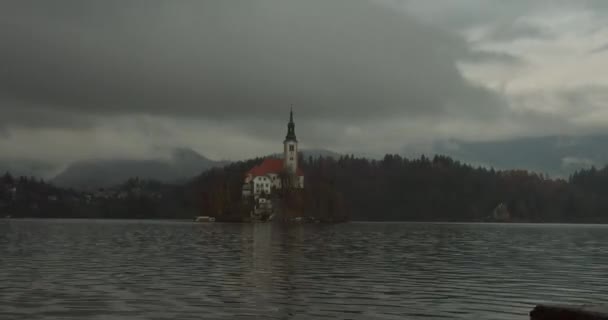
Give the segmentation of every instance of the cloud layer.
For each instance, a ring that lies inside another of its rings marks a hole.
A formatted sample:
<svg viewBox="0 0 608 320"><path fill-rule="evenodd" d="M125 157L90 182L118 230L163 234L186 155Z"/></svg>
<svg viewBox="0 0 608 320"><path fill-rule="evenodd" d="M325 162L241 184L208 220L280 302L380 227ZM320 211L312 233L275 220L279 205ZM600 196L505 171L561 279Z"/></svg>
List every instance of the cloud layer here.
<svg viewBox="0 0 608 320"><path fill-rule="evenodd" d="M298 136L304 145L367 154L402 151L405 146L431 145L434 139L486 140L559 133L581 133L601 131L608 112L603 111L604 96L596 94L589 98L590 85L598 89L606 85L596 73L607 57L600 40L607 31L601 24L601 15L608 7L601 1L561 2L547 10L548 1L488 1L474 0L435 2L412 0L366 0L328 1L319 0L197 1L32 1L4 1L0 6L0 60L4 64L0 80L0 156L42 158L62 163L89 157L150 157L166 146L189 146L210 157L236 159L279 151L289 105L295 104ZM566 99L578 94L587 102L583 107Z"/></svg>

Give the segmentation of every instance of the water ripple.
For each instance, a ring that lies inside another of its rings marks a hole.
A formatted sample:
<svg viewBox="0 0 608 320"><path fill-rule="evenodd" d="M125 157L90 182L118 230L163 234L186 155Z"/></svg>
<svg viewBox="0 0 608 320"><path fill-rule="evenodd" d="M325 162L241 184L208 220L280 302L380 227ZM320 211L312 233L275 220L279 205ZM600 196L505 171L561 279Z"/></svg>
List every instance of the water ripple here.
<svg viewBox="0 0 608 320"><path fill-rule="evenodd" d="M608 228L604 226L356 223L332 226L318 225L283 227L261 224L200 224L158 221L32 220L7 220L0 223L0 319L429 319L526 319L530 309L537 303L608 303Z"/></svg>

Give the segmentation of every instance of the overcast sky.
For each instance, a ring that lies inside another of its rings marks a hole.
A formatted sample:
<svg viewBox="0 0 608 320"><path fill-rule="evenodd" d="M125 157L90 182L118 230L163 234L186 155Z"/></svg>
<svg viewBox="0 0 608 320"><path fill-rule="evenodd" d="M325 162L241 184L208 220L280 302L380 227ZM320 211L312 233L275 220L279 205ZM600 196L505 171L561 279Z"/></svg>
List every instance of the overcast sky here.
<svg viewBox="0 0 608 320"><path fill-rule="evenodd" d="M492 0L229 0L165 0L94 0L4 0L0 4L0 158L37 159L59 163L94 157L117 157L140 158L155 156L172 147L189 147L213 159L241 159L281 151L290 105L294 104L296 132L303 147L373 155L425 149L433 142L452 138L470 141L487 141L530 136L608 133L608 28L606 24L608 1Z"/></svg>

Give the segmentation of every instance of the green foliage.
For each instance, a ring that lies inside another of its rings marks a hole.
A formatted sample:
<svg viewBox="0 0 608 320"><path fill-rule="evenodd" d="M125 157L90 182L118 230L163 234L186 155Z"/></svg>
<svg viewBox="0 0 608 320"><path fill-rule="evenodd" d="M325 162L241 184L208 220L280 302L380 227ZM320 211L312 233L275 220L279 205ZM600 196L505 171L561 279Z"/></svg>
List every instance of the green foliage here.
<svg viewBox="0 0 608 320"><path fill-rule="evenodd" d="M544 175L522 170L500 171L466 165L447 157L440 156L409 159L396 155L387 155L381 160L371 160L350 155L338 159L316 158L300 159L300 165L305 175L305 189L279 194L305 214L327 221L364 220L465 221L491 221L492 210L500 203L507 205L511 221L532 222L608 222L608 168L576 171L568 180L550 179ZM134 178L114 188L89 194L55 187L43 181L26 177L14 177L7 173L0 177L0 216L9 215L17 217L142 218L191 218L197 215L215 216L219 221L241 221L251 209L251 204L243 201L241 194L245 172L262 162L262 158L232 163L223 168L210 169L182 185L171 185Z"/></svg>
<svg viewBox="0 0 608 320"><path fill-rule="evenodd" d="M376 161L350 156L344 156L337 160L328 158L310 159L302 164L306 177L308 200L320 215L338 215L337 219L344 219L343 212L347 212L352 220L473 221L488 221L494 208L500 203L505 203L511 214L510 221L547 222L608 222L608 198L603 195L608 193L608 169L583 171L574 176L569 183L563 180L552 180L545 176L523 170L505 171L473 167L444 156L426 157L411 160L395 155L386 155L382 160Z"/></svg>
<svg viewBox="0 0 608 320"><path fill-rule="evenodd" d="M186 197L186 201L198 208L198 214L203 215L216 217L218 221L239 221L249 212L249 208L242 200L242 190L244 178L247 171L262 162L263 158L257 158L252 160L235 162L228 165L222 168L216 168L205 172L191 181L186 186L187 192Z"/></svg>

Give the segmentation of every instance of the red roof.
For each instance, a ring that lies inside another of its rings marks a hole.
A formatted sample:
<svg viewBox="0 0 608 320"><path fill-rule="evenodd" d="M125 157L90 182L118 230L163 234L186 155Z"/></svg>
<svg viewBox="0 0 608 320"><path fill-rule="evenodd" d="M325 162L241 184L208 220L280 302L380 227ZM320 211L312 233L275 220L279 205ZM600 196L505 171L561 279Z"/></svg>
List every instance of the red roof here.
<svg viewBox="0 0 608 320"><path fill-rule="evenodd" d="M254 167L246 173L251 175L254 177L267 175L272 173L276 174L280 174L283 170L284 166L283 165L284 162L283 159L271 158L267 158L259 165ZM298 167L297 172L297 176L303 176L302 170Z"/></svg>

